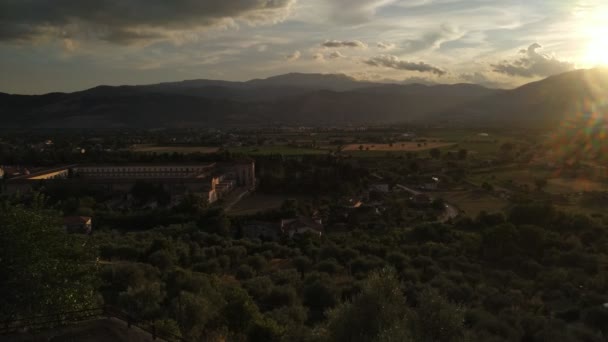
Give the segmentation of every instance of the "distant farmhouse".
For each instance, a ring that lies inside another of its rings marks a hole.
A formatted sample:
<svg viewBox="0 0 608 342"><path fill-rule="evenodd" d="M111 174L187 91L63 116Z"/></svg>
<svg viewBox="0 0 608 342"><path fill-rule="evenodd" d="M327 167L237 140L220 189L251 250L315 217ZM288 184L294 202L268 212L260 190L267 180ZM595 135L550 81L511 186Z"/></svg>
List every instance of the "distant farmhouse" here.
<svg viewBox="0 0 608 342"><path fill-rule="evenodd" d="M309 233L314 235L321 236L323 231L323 226L321 220L317 218L299 217L297 219L291 219L281 220L281 231L286 235L292 238L296 235L304 234Z"/></svg>
<svg viewBox="0 0 608 342"><path fill-rule="evenodd" d="M86 185L101 187L106 190L118 192L129 192L137 182L146 182L162 186L172 197L180 196L187 192L204 194L209 203L215 202L236 187L254 188L256 183L255 170L255 164L252 160L247 162L220 163L160 165L147 164L107 165L72 165L46 170L9 179L6 185L6 192L11 193L28 193L45 184Z"/></svg>

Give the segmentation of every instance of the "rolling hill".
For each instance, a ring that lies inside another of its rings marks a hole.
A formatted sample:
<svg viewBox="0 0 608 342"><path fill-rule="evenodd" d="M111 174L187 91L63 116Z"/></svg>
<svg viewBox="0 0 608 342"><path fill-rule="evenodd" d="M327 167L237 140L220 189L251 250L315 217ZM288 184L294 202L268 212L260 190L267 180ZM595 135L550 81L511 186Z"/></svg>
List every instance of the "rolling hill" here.
<svg viewBox="0 0 608 342"><path fill-rule="evenodd" d="M608 114L608 69L596 68L597 69L578 70L556 75L537 82L533 82L512 90L500 92L472 101L460 106L456 106L432 116L434 120L455 124L501 125L508 124L554 127L565 122L574 122L578 120L588 120L590 116L596 115L600 119Z"/></svg>
<svg viewBox="0 0 608 342"><path fill-rule="evenodd" d="M205 127L291 125L333 125L399 123L409 122L431 124L436 123L469 126L516 125L553 125L569 119L586 116L593 111L605 111L608 86L608 70L592 69L575 71L555 76L511 90L496 90L470 84L443 85L393 84L362 82L344 75L290 74L244 82L197 80L134 86L101 86L73 93L54 93L36 96L0 94L0 128L110 128Z"/></svg>
<svg viewBox="0 0 608 342"><path fill-rule="evenodd" d="M358 81L345 75L290 74L245 82L233 82L206 80L198 80L137 86L100 86L75 93L56 93L36 96L0 94L0 127L25 128L56 128L185 127L287 125L353 124L398 122L418 120L427 114L491 94L496 91L473 85L428 86L422 85L392 85Z"/></svg>

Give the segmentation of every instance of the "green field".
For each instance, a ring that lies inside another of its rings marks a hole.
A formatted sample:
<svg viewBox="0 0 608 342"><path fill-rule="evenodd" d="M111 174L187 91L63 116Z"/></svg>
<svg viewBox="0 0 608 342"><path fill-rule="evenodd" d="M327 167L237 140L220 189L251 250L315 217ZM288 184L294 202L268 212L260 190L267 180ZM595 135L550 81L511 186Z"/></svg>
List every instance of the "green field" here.
<svg viewBox="0 0 608 342"><path fill-rule="evenodd" d="M232 147L226 149L232 153L245 154L253 156L278 154L285 155L323 155L329 153L329 149L319 149L299 147L294 147L283 145L273 145L271 146L262 146ZM135 145L130 148L131 151L145 153L181 153L185 154L194 153L199 153L210 154L220 151L220 147L196 146L165 146L149 144L141 144L139 145Z"/></svg>
<svg viewBox="0 0 608 342"><path fill-rule="evenodd" d="M499 168L480 173L474 174L469 177L469 181L479 186L485 182L494 185L501 185L512 180L514 183L534 185L534 181L540 178L544 178L546 179L550 177L550 173L546 171L514 166L511 166L507 168Z"/></svg>
<svg viewBox="0 0 608 342"><path fill-rule="evenodd" d="M608 184L589 179L581 178L566 178L544 170L527 169L521 168L514 168L481 173L472 175L469 179L470 182L479 186L486 182L496 187L506 186L510 181L515 185L526 185L533 191L536 187L535 183L537 179L547 179L547 184L543 190L544 191L551 194L563 194L586 191L608 191Z"/></svg>
<svg viewBox="0 0 608 342"><path fill-rule="evenodd" d="M489 213L501 212L509 205L507 200L492 196L486 193L473 191L456 191L454 192L444 192L436 193L433 195L443 199L457 208L464 211L465 215L472 217L476 217L481 211L485 211Z"/></svg>
<svg viewBox="0 0 608 342"><path fill-rule="evenodd" d="M131 150L135 152L148 153L181 153L185 154L194 153L200 153L209 154L217 152L220 149L217 147L193 146L164 146L149 144L139 144L131 147Z"/></svg>
<svg viewBox="0 0 608 342"><path fill-rule="evenodd" d="M305 148L286 146L261 146L239 147L234 147L228 148L228 152L235 153L245 154L253 156L260 155L271 155L275 154L288 155L324 155L329 153L329 151L322 149Z"/></svg>
<svg viewBox="0 0 608 342"><path fill-rule="evenodd" d="M428 155L427 151L412 152L410 151L343 151L342 154L349 155L353 157L360 158L392 158L400 156L405 156L409 153L415 153L422 156L424 154Z"/></svg>

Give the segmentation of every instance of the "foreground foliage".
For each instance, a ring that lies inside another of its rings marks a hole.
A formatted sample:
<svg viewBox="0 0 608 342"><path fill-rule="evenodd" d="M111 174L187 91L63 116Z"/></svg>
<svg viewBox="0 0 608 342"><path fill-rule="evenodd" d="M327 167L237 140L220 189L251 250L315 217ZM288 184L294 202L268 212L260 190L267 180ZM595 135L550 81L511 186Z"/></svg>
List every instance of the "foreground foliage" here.
<svg viewBox="0 0 608 342"><path fill-rule="evenodd" d="M100 304L96 289L97 270L95 264L94 249L87 246L84 238L66 234L56 213L40 209L26 209L20 206L0 205L0 272L2 279L0 283L0 317L14 318L90 308Z"/></svg>
<svg viewBox="0 0 608 342"><path fill-rule="evenodd" d="M106 230L98 231L84 243L83 238L65 234L55 221L56 214L42 209L5 206L0 217L3 231L0 250L2 274L8 275L2 283L2 312L23 315L48 312L57 308L78 308L95 304L95 288L106 304L114 305L188 340L279 341L605 341L608 331L608 308L607 235L605 226L584 216L564 214L547 205L530 203L514 206L507 215L481 215L475 220L465 218L449 224L429 223L395 229L356 230L317 237L306 235L277 242L239 239L234 234L239 228L220 211L209 209L199 215L197 221L132 232ZM96 264L90 250L99 250L100 260Z"/></svg>
<svg viewBox="0 0 608 342"><path fill-rule="evenodd" d="M269 340L301 341L308 340L352 341L544 341L557 337L561 341L603 341L608 324L606 307L608 282L605 227L586 217L561 213L544 204L527 204L514 207L507 216L482 214L475 220L463 219L451 224L429 223L401 229L359 230L320 237L306 236L278 242L239 239L217 235L217 218L209 214L195 223L161 227L145 232L121 233L111 231L96 234L94 238L108 264L102 272L103 285L101 290L106 301L134 311L148 319L174 320L182 334L190 339Z"/></svg>

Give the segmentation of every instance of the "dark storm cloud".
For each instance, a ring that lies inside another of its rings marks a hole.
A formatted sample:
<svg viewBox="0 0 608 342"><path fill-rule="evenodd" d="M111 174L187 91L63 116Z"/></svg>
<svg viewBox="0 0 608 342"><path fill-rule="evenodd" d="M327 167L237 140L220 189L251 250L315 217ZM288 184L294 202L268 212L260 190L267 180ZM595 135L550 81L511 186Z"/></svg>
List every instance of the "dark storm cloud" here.
<svg viewBox="0 0 608 342"><path fill-rule="evenodd" d="M402 70L422 72L427 72L435 74L441 76L446 74L446 71L432 65L422 62L412 62L400 60L398 57L390 55L380 55L364 61L365 65L366 64L377 67L383 67L390 68L398 70Z"/></svg>
<svg viewBox="0 0 608 342"><path fill-rule="evenodd" d="M542 47L538 43L534 43L527 48L520 51L520 53L524 56L514 61L504 61L504 62L492 65L494 71L500 73L512 76L530 77L545 77L561 73L572 70L575 68L574 64L569 62L559 60L552 56L541 54L536 51Z"/></svg>
<svg viewBox="0 0 608 342"><path fill-rule="evenodd" d="M125 30L112 30L105 34L100 37L101 39L119 44L129 44L135 42L144 40L148 40L161 39L165 37L162 33L144 32L136 32Z"/></svg>
<svg viewBox="0 0 608 342"><path fill-rule="evenodd" d="M81 0L0 0L0 40L26 40L49 34L68 36L83 33L116 42L126 42L163 36L164 30L184 30L200 28L217 24L223 20L241 20L249 22L271 22L282 19L295 0L147 0L97 0L93 1Z"/></svg>
<svg viewBox="0 0 608 342"><path fill-rule="evenodd" d="M29 25L17 24L11 24L5 23L0 21L0 41L5 40L19 40L28 39L40 33L40 30L36 29L36 28Z"/></svg>
<svg viewBox="0 0 608 342"><path fill-rule="evenodd" d="M366 44L360 41L356 40L348 41L328 40L321 44L323 47L334 48L339 48L343 47L350 48L367 48Z"/></svg>

